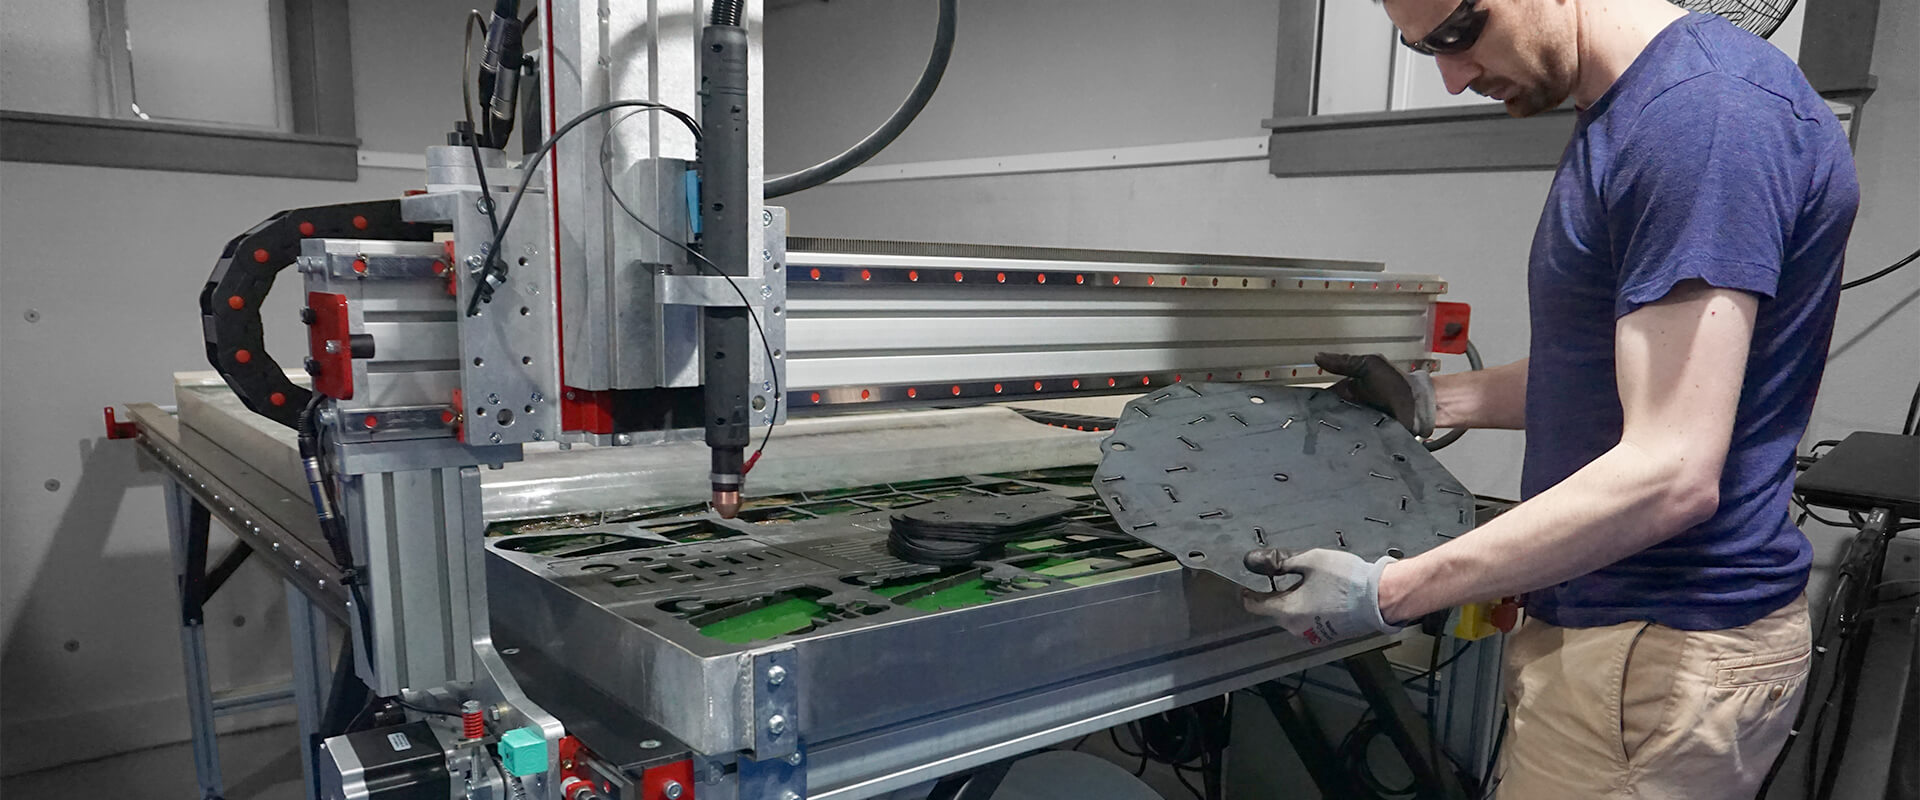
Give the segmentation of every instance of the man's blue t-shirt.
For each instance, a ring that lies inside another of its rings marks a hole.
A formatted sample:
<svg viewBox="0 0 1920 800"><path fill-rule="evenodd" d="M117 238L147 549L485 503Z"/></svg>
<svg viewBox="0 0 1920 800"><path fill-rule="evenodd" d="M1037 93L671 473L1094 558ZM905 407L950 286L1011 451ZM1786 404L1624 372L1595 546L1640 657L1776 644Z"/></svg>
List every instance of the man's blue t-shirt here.
<svg viewBox="0 0 1920 800"><path fill-rule="evenodd" d="M1809 572L1811 545L1789 518L1795 452L1811 412L1833 329L1844 250L1858 204L1858 188L1846 133L1791 60L1766 42L1714 16L1694 13L1666 27L1599 100L1579 114L1574 136L1561 160L1533 243L1528 274L1532 333L1526 402L1527 434L1522 494L1530 498L1566 478L1620 442L1623 422L1615 371L1616 320L1665 296L1678 282L1694 280L1759 296L1758 313L1715 514L1710 520L1592 574L1528 594L1528 613L1563 627L1592 627L1642 620L1690 630L1724 629L1750 623L1789 603L1803 591Z"/></svg>

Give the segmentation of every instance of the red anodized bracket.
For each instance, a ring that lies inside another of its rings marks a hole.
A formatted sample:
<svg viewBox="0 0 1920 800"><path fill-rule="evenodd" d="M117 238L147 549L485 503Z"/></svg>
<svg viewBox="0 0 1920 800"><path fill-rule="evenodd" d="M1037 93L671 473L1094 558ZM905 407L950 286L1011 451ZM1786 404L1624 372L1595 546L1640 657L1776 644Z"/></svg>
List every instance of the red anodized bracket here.
<svg viewBox="0 0 1920 800"><path fill-rule="evenodd" d="M350 322L347 297L340 294L316 292L308 292L307 307L313 312L312 323L309 327L309 355L318 366L314 379L314 389L327 397L341 400L352 399L354 390L352 368Z"/></svg>
<svg viewBox="0 0 1920 800"><path fill-rule="evenodd" d="M136 422L118 420L115 410L111 405L103 408L106 433L106 437L111 440L130 439L136 438L140 435Z"/></svg>
<svg viewBox="0 0 1920 800"><path fill-rule="evenodd" d="M1430 350L1437 353L1462 354L1466 352L1470 319L1470 307L1467 303L1447 302L1432 303L1432 326L1430 330Z"/></svg>

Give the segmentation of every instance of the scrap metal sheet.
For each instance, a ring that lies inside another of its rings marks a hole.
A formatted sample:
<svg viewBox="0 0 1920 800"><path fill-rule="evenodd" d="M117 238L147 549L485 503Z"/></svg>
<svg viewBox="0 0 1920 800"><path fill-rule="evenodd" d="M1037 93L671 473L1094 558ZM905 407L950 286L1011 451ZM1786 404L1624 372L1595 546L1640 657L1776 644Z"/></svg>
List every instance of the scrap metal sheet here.
<svg viewBox="0 0 1920 800"><path fill-rule="evenodd" d="M1242 558L1249 550L1270 547L1296 551L1317 548L1345 549L1371 561L1387 554L1402 557L1419 554L1469 529L1475 520L1472 496L1412 435L1388 415L1341 400L1329 390L1252 384L1184 383L1129 401L1113 433L1102 443L1103 457L1093 486L1123 530L1174 555L1184 566L1216 573L1252 590L1274 591L1274 579L1247 571Z"/></svg>

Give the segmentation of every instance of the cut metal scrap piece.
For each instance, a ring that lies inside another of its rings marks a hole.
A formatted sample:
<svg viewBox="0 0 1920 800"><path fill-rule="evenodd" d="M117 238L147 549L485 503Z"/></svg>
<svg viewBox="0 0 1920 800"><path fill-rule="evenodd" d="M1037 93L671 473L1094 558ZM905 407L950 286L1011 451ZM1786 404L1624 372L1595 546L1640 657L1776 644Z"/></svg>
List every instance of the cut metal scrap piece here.
<svg viewBox="0 0 1920 800"><path fill-rule="evenodd" d="M1375 425L1380 413L1343 402L1330 391L1258 384L1183 383L1131 400L1129 408L1151 407L1151 414L1122 414L1114 431L1102 444L1104 456L1092 484L1122 530L1169 553L1187 567L1214 572L1252 590L1274 591L1275 580L1246 570L1243 554L1266 546L1297 552L1320 547L1346 550L1368 560L1417 555L1471 528L1475 519L1471 494L1409 433L1397 424Z"/></svg>

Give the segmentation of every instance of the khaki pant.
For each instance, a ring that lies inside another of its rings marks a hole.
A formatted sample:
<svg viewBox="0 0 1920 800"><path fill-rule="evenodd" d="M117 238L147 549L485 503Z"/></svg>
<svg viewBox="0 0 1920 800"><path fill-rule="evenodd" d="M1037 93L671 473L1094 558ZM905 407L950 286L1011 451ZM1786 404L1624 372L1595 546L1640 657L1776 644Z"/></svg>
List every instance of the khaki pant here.
<svg viewBox="0 0 1920 800"><path fill-rule="evenodd" d="M1499 800L1584 800L1588 798L1673 798L1677 800L1751 799L1786 738L1806 680L1812 653L1806 596L1748 626L1718 631L1684 631L1644 622L1585 629L1561 628L1530 618L1506 643L1509 728L1498 774Z"/></svg>

